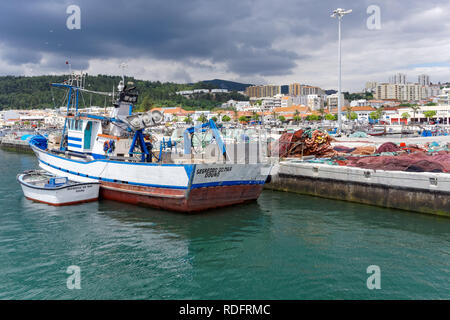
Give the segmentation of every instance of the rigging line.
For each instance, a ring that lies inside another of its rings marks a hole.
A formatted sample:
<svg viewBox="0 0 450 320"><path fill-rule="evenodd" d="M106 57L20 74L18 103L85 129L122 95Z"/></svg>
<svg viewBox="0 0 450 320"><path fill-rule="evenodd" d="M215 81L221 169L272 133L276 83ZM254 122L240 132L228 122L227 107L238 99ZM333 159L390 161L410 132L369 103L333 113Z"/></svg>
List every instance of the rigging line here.
<svg viewBox="0 0 450 320"><path fill-rule="evenodd" d="M56 110L56 105L53 91L52 86L50 86L50 88L52 99L53 105Z"/></svg>
<svg viewBox="0 0 450 320"><path fill-rule="evenodd" d="M104 168L102 170L99 175L100 178L106 169L109 163L110 162L106 161L105 164Z"/></svg>
<svg viewBox="0 0 450 320"><path fill-rule="evenodd" d="M128 125L124 124L124 126L120 126L120 125L114 122L110 122L110 123L119 128L123 130L126 130L128 127Z"/></svg>
<svg viewBox="0 0 450 320"><path fill-rule="evenodd" d="M86 104L83 93L82 92L80 93L83 103L83 104L86 109Z"/></svg>
<svg viewBox="0 0 450 320"><path fill-rule="evenodd" d="M69 91L70 90L67 90L62 101L61 106L65 105L65 102L67 98Z"/></svg>
<svg viewBox="0 0 450 320"><path fill-rule="evenodd" d="M69 97L69 92L70 90L68 89L65 94L64 99L62 102L62 106L66 106L66 104L68 103ZM70 105L69 108L70 110ZM67 101L67 103L65 102Z"/></svg>

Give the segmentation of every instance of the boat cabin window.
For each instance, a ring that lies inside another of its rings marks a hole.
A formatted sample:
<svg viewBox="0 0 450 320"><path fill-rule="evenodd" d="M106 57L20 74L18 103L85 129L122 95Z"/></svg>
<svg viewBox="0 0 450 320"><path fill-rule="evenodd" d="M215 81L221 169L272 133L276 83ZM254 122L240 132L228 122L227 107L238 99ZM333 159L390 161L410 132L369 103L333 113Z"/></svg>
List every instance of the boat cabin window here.
<svg viewBox="0 0 450 320"><path fill-rule="evenodd" d="M71 119L69 122L69 129L71 130L82 131L83 124L83 120L79 120Z"/></svg>
<svg viewBox="0 0 450 320"><path fill-rule="evenodd" d="M45 186L46 187L56 187L61 186L68 183L68 178L66 177L52 177L54 178L50 178Z"/></svg>
<svg viewBox="0 0 450 320"><path fill-rule="evenodd" d="M52 178L53 180L53 184L57 185L58 184L63 184L67 183L67 177L55 177L57 178Z"/></svg>

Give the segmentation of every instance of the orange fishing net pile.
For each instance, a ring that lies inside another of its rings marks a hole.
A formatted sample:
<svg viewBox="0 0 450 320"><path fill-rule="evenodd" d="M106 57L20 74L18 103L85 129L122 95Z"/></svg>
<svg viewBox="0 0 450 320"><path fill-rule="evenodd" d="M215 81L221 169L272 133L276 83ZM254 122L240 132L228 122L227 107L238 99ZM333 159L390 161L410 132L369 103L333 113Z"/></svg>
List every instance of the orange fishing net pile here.
<svg viewBox="0 0 450 320"><path fill-rule="evenodd" d="M311 155L314 155L319 158L336 156L337 152L332 148L331 143L332 139L327 132L320 130L299 130L294 133L284 133L277 142L271 146L271 150L273 150L272 155L274 155L278 151L279 157L299 157Z"/></svg>

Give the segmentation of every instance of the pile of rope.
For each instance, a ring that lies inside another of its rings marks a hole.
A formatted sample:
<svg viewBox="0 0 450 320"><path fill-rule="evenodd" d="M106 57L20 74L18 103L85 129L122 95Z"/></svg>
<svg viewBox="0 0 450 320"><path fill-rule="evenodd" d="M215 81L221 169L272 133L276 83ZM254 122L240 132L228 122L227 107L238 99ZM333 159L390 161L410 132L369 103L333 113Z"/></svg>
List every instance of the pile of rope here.
<svg viewBox="0 0 450 320"><path fill-rule="evenodd" d="M271 147L272 153L271 151L272 156L275 156L277 151L279 157L299 157L313 155L319 158L330 157L334 156L338 153L332 148L331 143L332 139L326 131L318 130L313 130L309 128L304 130L299 130L294 133L284 133Z"/></svg>

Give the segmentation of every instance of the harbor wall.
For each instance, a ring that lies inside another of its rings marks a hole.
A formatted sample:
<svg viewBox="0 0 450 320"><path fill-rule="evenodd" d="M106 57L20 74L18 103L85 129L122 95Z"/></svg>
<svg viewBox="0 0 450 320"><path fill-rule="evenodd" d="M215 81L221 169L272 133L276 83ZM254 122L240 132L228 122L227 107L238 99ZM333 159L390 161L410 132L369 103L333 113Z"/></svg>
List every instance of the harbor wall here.
<svg viewBox="0 0 450 320"><path fill-rule="evenodd" d="M444 173L424 173L376 170L293 161L281 162L270 182L264 186L269 189L292 192L377 206L450 217L450 174Z"/></svg>
<svg viewBox="0 0 450 320"><path fill-rule="evenodd" d="M0 147L7 150L17 151L26 152L32 152L32 150L27 141L20 140L16 139L11 139L3 137L0 141Z"/></svg>

